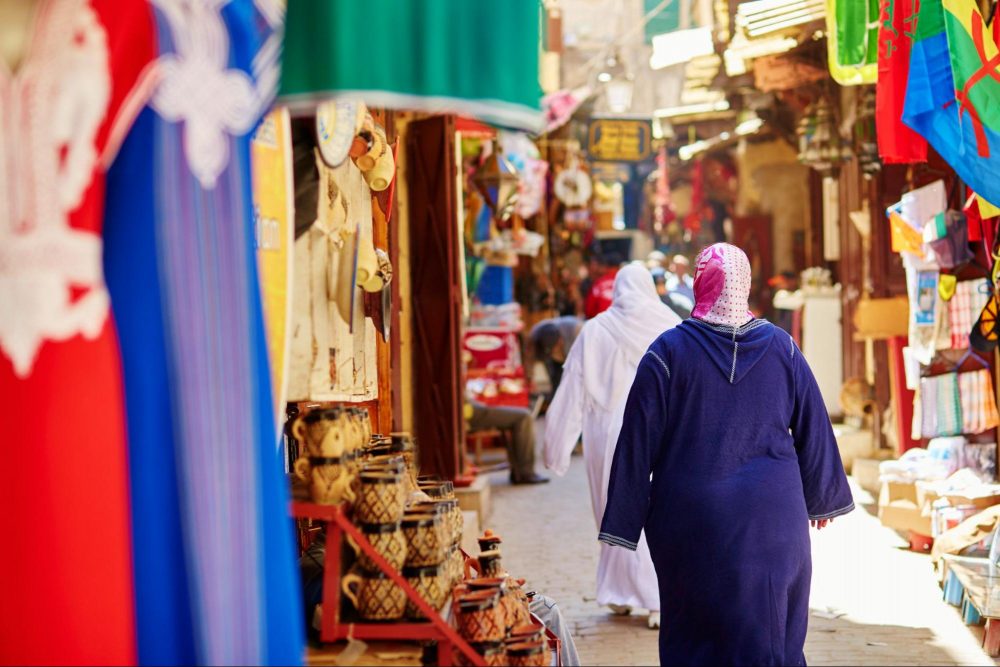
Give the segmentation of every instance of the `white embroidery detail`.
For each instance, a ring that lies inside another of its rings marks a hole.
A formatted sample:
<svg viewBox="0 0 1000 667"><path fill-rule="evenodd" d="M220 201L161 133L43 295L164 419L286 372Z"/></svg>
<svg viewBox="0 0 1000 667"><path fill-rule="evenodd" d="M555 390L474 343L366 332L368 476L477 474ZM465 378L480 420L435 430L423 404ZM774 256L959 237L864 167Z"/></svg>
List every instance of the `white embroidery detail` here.
<svg viewBox="0 0 1000 667"><path fill-rule="evenodd" d="M649 349L646 353L654 357L662 367L667 376L670 380L671 374L668 366L661 356L655 352Z"/></svg>
<svg viewBox="0 0 1000 667"><path fill-rule="evenodd" d="M152 99L153 108L167 121L184 123L183 135L184 153L191 171L205 189L212 189L230 160L228 136L248 133L259 114L259 104L253 82L243 70L227 68L229 57L229 36L220 11L230 0L152 0L162 12L170 25L176 53L160 56L158 63L161 79Z"/></svg>
<svg viewBox="0 0 1000 667"><path fill-rule="evenodd" d="M17 377L29 377L40 349L45 340L65 340L79 334L91 339L100 334L109 313L109 299L103 279L101 237L92 231L70 228L69 214L78 207L93 178L98 155L95 139L108 110L111 89L107 36L94 10L84 0L63 0L39 6L37 30L20 72L15 76L0 75L0 350L10 358Z"/></svg>

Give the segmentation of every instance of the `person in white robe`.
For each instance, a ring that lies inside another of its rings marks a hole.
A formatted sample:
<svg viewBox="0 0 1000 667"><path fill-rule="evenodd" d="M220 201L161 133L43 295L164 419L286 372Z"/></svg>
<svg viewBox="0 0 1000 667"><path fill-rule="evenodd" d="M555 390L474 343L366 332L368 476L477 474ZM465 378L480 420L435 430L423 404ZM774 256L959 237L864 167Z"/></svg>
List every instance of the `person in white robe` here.
<svg viewBox="0 0 1000 667"><path fill-rule="evenodd" d="M640 360L651 343L662 333L680 323L680 318L662 303L656 291L651 273L640 263L632 263L621 269L614 280L612 307L585 323L564 364L562 380L545 417L544 458L546 467L561 476L568 472L572 452L581 434L595 520L599 528L605 508L609 471L621 425L621 413ZM659 627L659 599L656 573L643 535L635 552L602 544L597 576L597 603L611 607L615 613L628 613L634 608L650 610L650 628Z"/></svg>

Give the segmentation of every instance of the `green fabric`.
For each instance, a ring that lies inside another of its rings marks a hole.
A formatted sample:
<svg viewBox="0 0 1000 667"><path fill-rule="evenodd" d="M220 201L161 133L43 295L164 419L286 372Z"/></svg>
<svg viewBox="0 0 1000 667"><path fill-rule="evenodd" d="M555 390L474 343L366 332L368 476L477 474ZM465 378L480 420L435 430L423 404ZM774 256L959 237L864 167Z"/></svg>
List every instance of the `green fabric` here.
<svg viewBox="0 0 1000 667"><path fill-rule="evenodd" d="M921 41L935 36L944 30L944 12L940 0L934 0L920 3L915 31L914 42Z"/></svg>
<svg viewBox="0 0 1000 667"><path fill-rule="evenodd" d="M680 26L680 0L673 0L649 20L644 27L645 35L645 43L650 44L654 36L678 30ZM662 0L644 0L644 15L652 11L660 4Z"/></svg>
<svg viewBox="0 0 1000 667"><path fill-rule="evenodd" d="M878 30L879 12L878 0L836 0L837 60L840 65L859 66L877 62L878 52L877 34Z"/></svg>
<svg viewBox="0 0 1000 667"><path fill-rule="evenodd" d="M498 125L534 131L542 128L538 76L540 0L289 0L287 10L280 100L293 108L307 107L316 101L340 94L356 94L371 105L453 112L473 116Z"/></svg>

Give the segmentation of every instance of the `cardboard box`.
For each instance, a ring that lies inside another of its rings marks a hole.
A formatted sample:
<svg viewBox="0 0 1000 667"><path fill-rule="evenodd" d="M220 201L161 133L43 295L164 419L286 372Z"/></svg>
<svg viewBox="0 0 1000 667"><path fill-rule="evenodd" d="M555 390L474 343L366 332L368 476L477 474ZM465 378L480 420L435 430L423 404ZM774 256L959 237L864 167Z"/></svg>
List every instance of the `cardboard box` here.
<svg viewBox="0 0 1000 667"><path fill-rule="evenodd" d="M1000 490L992 486L987 486L971 491L941 493L934 489L932 483L916 482L916 501L921 510L923 516L931 517L933 503L941 498L945 498L951 507L968 506L974 506L981 510L1000 504Z"/></svg>
<svg viewBox="0 0 1000 667"><path fill-rule="evenodd" d="M903 532L912 531L919 534L928 536L932 534L931 517L922 515L921 508L917 500L917 491L915 483L893 482L884 482L879 493L878 514L879 518L884 526Z"/></svg>

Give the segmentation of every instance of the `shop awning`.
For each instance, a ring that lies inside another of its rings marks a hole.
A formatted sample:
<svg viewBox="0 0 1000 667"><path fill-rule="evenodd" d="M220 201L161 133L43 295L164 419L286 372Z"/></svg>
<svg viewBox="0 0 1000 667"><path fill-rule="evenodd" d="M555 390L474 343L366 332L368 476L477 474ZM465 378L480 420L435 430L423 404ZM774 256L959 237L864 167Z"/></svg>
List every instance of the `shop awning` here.
<svg viewBox="0 0 1000 667"><path fill-rule="evenodd" d="M543 128L538 77L540 0L288 0L280 101L296 111L310 108L318 102L336 96L356 96L373 106L455 113L475 117L495 125L535 132Z"/></svg>

